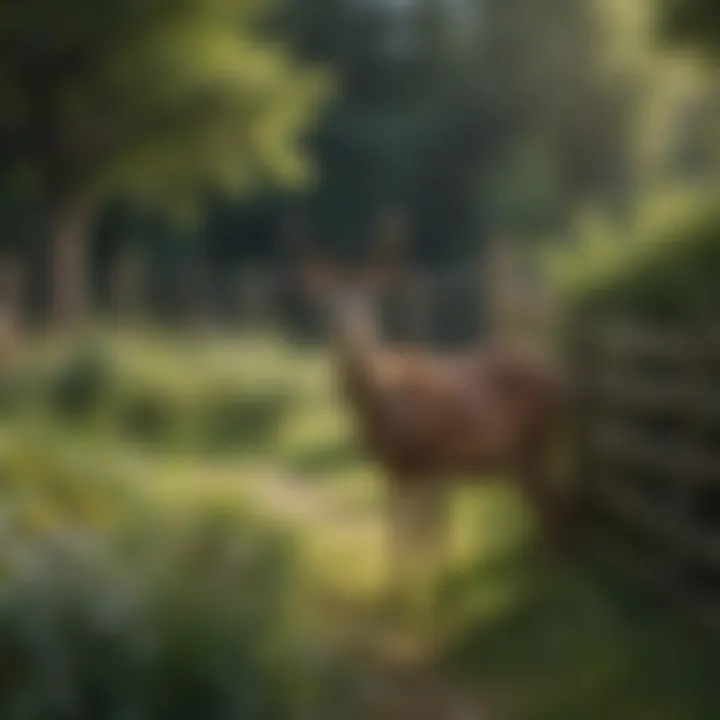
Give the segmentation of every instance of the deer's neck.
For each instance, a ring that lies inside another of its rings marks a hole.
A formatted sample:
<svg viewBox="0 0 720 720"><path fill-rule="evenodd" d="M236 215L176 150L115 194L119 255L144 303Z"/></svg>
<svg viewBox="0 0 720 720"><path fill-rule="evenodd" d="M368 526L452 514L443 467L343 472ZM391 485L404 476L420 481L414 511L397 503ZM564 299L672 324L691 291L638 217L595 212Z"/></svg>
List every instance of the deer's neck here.
<svg viewBox="0 0 720 720"><path fill-rule="evenodd" d="M335 342L336 356L345 390L351 400L356 403L362 403L373 394L375 366L381 351L381 342L376 327L370 321L343 327L336 333Z"/></svg>
<svg viewBox="0 0 720 720"><path fill-rule="evenodd" d="M346 370L354 373L368 371L373 358L379 350L380 344L376 334L367 329L362 332L358 330L341 332L336 339L336 350L341 363Z"/></svg>

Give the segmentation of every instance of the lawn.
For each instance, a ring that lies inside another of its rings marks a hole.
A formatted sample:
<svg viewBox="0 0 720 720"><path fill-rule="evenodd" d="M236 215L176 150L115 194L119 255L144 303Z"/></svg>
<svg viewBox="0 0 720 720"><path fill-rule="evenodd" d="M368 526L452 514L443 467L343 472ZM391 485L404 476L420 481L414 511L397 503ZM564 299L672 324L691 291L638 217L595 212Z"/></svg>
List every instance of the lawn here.
<svg viewBox="0 0 720 720"><path fill-rule="evenodd" d="M195 340L100 333L77 345L34 347L4 370L0 384L0 474L2 550L0 554L0 714L1 718L259 718L371 717L365 696L368 679L383 671L362 646L376 640L386 568L382 477L354 445L351 417L335 396L330 360L322 350L300 350L270 336ZM441 618L441 652L424 689L437 684L450 697L435 714L451 720L450 705L457 700L472 717L561 720L619 718L698 720L720 717L720 691L715 680L717 644L672 620L661 610L604 580L584 560L564 567L553 564L538 549L533 521L509 484L499 480L458 493L452 508L453 562L446 575ZM406 717L399 711L379 710L377 717Z"/></svg>

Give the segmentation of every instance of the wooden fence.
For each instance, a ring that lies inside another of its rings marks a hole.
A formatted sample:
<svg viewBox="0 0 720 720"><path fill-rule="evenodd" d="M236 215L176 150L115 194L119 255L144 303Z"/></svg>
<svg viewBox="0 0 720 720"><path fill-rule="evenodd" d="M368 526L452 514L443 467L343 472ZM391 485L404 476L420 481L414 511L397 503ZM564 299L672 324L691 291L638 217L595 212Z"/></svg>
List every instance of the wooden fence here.
<svg viewBox="0 0 720 720"><path fill-rule="evenodd" d="M587 326L574 335L571 367L576 389L578 469L579 486L586 511L586 527L591 548L598 552L604 561L678 606L705 625L720 629L720 327L663 329L628 323Z"/></svg>

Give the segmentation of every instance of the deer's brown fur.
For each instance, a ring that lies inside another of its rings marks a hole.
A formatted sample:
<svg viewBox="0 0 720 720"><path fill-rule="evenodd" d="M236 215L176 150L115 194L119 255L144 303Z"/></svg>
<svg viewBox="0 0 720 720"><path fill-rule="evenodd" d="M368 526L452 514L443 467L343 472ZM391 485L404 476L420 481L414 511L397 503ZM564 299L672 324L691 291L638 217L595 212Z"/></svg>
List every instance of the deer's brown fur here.
<svg viewBox="0 0 720 720"><path fill-rule="evenodd" d="M560 403L559 384L549 371L524 358L494 354L479 354L449 359L378 350L362 359L340 352L340 373L345 393L355 412L362 440L368 452L400 482L409 482L430 475L474 475L517 470L518 460L538 452L559 417Z"/></svg>
<svg viewBox="0 0 720 720"><path fill-rule="evenodd" d="M538 514L549 539L558 543L563 537L563 519L557 496L550 483L546 454L557 433L563 413L563 394L557 377L545 364L522 353L499 350L473 352L454 357L442 357L427 353L386 349L377 337L368 290L352 283L341 284L327 269L316 268L311 274L314 290L320 289L333 318L335 359L342 390L355 415L359 437L367 454L383 468L389 482L393 531L400 542L408 543L408 532L417 536L409 541L417 550L418 535L436 535L442 520L443 498L458 479L472 477L483 479L503 473L514 478ZM409 504L420 505L408 513Z"/></svg>

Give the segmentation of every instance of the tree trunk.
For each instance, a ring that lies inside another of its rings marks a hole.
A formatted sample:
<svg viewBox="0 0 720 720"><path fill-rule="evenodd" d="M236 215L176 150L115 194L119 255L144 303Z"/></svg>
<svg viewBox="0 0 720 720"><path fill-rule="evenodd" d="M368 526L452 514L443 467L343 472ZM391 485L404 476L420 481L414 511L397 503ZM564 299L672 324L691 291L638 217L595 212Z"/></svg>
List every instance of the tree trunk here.
<svg viewBox="0 0 720 720"><path fill-rule="evenodd" d="M77 329L86 318L87 288L87 270L86 266L89 235L93 213L93 206L86 198L72 196L60 199L53 204L50 213L47 238L49 250L50 272L50 323L55 329L64 331Z"/></svg>

